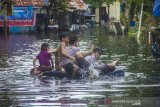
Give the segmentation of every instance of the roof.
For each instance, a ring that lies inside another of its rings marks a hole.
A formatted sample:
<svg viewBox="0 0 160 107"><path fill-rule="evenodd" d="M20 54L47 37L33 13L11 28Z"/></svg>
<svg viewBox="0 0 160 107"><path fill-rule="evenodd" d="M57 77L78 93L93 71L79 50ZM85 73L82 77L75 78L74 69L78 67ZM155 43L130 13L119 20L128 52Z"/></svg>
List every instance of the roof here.
<svg viewBox="0 0 160 107"><path fill-rule="evenodd" d="M86 5L82 0L68 0L68 7L69 9L78 10L86 10L88 7L87 3Z"/></svg>
<svg viewBox="0 0 160 107"><path fill-rule="evenodd" d="M13 5L18 6L28 6L39 7L43 7L43 6L48 4L48 0L12 0L15 4ZM85 10L88 8L88 4L87 6L83 1L84 0L67 0L68 5L68 9L71 10Z"/></svg>
<svg viewBox="0 0 160 107"><path fill-rule="evenodd" d="M13 3L13 1L12 0L9 0L5 1L0 2L3 4L4 2L4 4L7 3Z"/></svg>
<svg viewBox="0 0 160 107"><path fill-rule="evenodd" d="M15 4L15 6L30 6L39 7L43 7L44 5L44 4L43 0L13 0L13 1Z"/></svg>

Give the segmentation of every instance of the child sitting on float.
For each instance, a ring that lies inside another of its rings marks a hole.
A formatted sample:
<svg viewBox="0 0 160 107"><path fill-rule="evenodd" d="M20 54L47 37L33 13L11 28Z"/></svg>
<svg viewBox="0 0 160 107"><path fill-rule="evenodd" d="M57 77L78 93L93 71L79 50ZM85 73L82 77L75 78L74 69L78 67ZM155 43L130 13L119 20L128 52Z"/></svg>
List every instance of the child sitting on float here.
<svg viewBox="0 0 160 107"><path fill-rule="evenodd" d="M33 67L35 67L31 70L31 74L35 75L39 74L43 72L52 70L54 67L53 58L52 60L51 53L52 53L56 51L56 49L51 49L49 48L49 44L45 43L44 42L41 46L41 50L37 56L33 59ZM36 63L37 59L39 61L39 65L37 68Z"/></svg>

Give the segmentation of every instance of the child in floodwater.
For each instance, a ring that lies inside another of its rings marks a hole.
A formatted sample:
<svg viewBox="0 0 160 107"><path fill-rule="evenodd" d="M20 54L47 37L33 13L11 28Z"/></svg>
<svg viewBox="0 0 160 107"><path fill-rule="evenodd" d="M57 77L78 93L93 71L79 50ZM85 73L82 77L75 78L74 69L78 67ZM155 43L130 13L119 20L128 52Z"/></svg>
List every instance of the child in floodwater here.
<svg viewBox="0 0 160 107"><path fill-rule="evenodd" d="M60 38L59 36L60 42L58 48L57 47L58 54L60 58L59 65L60 67L64 67L65 65L69 63L73 63L75 61L75 57L70 55L69 54L67 50L66 44L67 45L69 41L69 35L67 34L60 34Z"/></svg>
<svg viewBox="0 0 160 107"><path fill-rule="evenodd" d="M67 47L68 54L71 56L75 57L76 58L78 54L75 53L80 52L83 57L84 57L92 53L94 46L93 44L90 49L90 50L85 51L81 51L79 47L77 46L78 40L77 36L71 36L69 39L69 45L71 46Z"/></svg>
<svg viewBox="0 0 160 107"><path fill-rule="evenodd" d="M93 53L92 54L85 57L85 61L86 59L87 61L90 65L91 66L95 67L93 68L101 71L105 74L106 74L115 70L116 68L116 66L119 62L119 60L116 60L111 63L99 63L96 61L100 58L102 51L102 49L98 48L94 48Z"/></svg>
<svg viewBox="0 0 160 107"><path fill-rule="evenodd" d="M85 57L84 57L77 52L77 54L79 54L78 58L83 59L83 60L78 61L78 65L80 66L84 66L82 65L86 66L86 63L90 71L91 71L95 74L92 75L95 75L96 77L100 76L98 75L101 74L105 75L115 70L116 68L116 66L119 62L119 60L116 60L111 63L107 64L108 63L99 63L98 60L99 59L102 52L103 51L99 48L95 47L93 50L93 52L89 55L88 55Z"/></svg>
<svg viewBox="0 0 160 107"><path fill-rule="evenodd" d="M56 51L56 49L51 49L49 48L49 44L45 43L44 42L41 46L41 50L40 53L36 56L37 57L33 59L33 67L35 67L31 70L31 74L35 74L33 75L40 74L42 72L48 71L53 69L54 67L53 61L51 56L51 52L52 53ZM39 62L39 67L36 67L36 63L37 59Z"/></svg>
<svg viewBox="0 0 160 107"><path fill-rule="evenodd" d="M57 67L56 71L46 72L42 74L46 76L62 77L73 78L78 79L79 77L79 70L78 72L79 67L77 66L75 57L77 52L78 52L82 53L80 54L86 56L88 54L92 52L92 50L88 51L80 51L79 47L77 45L78 40L77 36L70 36L70 38L68 34L61 34L60 37L60 41L58 49L57 53L58 51L60 58L60 63L55 63L60 67ZM68 41L70 46L68 47L65 46L68 44ZM58 61L54 61L57 62L58 62ZM58 57L57 55L56 57ZM58 58L56 59L58 60Z"/></svg>
<svg viewBox="0 0 160 107"><path fill-rule="evenodd" d="M70 78L74 76L77 71L78 67L74 62L75 62L75 57L70 55L69 55L66 45L67 47L67 45L69 41L69 34L65 33L63 33L59 35L60 42L58 47L57 49L58 55L60 58L58 62L59 62L58 65L57 64L55 65L60 67L57 68L61 71L67 72L66 73L67 77Z"/></svg>

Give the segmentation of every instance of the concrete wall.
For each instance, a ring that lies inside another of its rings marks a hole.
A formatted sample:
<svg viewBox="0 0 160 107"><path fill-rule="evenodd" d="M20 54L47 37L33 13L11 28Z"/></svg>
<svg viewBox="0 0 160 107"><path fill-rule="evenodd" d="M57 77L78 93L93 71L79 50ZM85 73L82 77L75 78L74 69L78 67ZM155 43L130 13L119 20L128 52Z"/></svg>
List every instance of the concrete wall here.
<svg viewBox="0 0 160 107"><path fill-rule="evenodd" d="M99 8L96 8L95 17L96 24L97 23L99 23L99 17L100 19L99 14Z"/></svg>
<svg viewBox="0 0 160 107"><path fill-rule="evenodd" d="M109 16L110 18L114 17L116 21L117 19L119 22L120 18L120 2L116 1L118 2L116 2L112 5L111 3L110 8ZM108 12L108 8L106 4L101 5L104 7L106 7L106 11Z"/></svg>
<svg viewBox="0 0 160 107"><path fill-rule="evenodd" d="M116 19L114 20L120 20L120 2L116 2L112 5L110 5L110 15L109 13L110 18L113 17Z"/></svg>

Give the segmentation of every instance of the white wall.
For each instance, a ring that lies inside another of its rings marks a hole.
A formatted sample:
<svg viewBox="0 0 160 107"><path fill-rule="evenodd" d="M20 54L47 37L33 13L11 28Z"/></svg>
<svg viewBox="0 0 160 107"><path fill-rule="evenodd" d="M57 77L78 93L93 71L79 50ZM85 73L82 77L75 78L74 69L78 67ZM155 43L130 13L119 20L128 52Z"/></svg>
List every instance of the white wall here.
<svg viewBox="0 0 160 107"><path fill-rule="evenodd" d="M96 9L95 15L96 13L95 18L96 23L99 23L99 8L96 8Z"/></svg>
<svg viewBox="0 0 160 107"><path fill-rule="evenodd" d="M119 22L120 18L120 2L116 2L112 5L111 3L110 8L109 16L110 18L114 17L116 21L117 19ZM107 7L106 10L108 13L108 9L107 5L103 4L102 6L106 6Z"/></svg>

